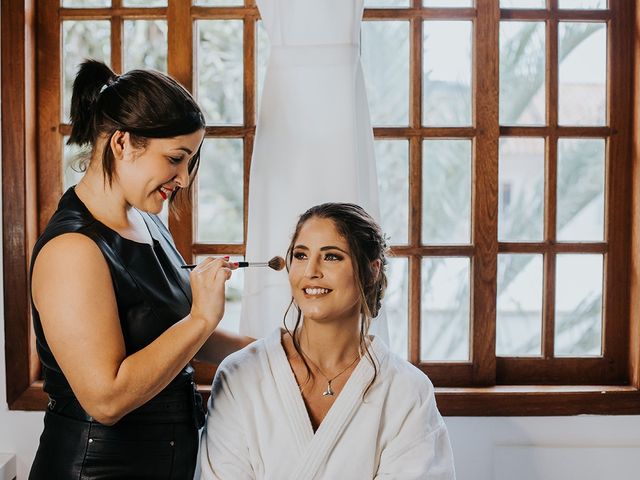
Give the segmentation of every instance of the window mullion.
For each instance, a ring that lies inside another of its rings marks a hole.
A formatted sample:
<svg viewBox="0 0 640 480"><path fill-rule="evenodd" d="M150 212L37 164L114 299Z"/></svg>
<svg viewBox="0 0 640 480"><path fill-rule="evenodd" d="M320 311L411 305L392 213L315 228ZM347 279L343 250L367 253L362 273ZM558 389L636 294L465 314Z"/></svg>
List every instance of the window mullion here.
<svg viewBox="0 0 640 480"><path fill-rule="evenodd" d="M498 246L497 235L498 201L499 85L499 23L500 17L499 0L490 0L478 3L474 39L474 83L475 123L478 134L475 138L473 160L472 224L473 242L475 249L471 271L472 351L473 373L472 384L477 385L494 385L496 377L495 334L496 328L496 283Z"/></svg>
<svg viewBox="0 0 640 480"><path fill-rule="evenodd" d="M256 116L256 100L257 96L256 77L256 38L257 22L258 14L244 16L243 33L243 43L244 53L243 57L244 83L244 121L245 133L243 137L243 235L244 252L246 250L246 245L248 222L248 209L250 168L255 136ZM250 8L255 6L255 0L246 0L245 6Z"/></svg>
<svg viewBox="0 0 640 480"><path fill-rule="evenodd" d="M557 199L557 157L558 135L558 91L559 87L558 72L558 61L559 57L558 48L558 20L553 16L557 9L557 0L550 0L549 6L552 14L546 25L546 102L548 134L545 139L545 216L544 237L547 242L554 244L556 240L556 229L557 217L556 213ZM555 333L555 315L556 257L556 251L548 251L544 253L543 288L543 298L542 357L550 360L554 355Z"/></svg>
<svg viewBox="0 0 640 480"><path fill-rule="evenodd" d="M123 72L123 47L122 49L123 41L123 16L116 12L111 18L111 33L110 37L111 49L111 68L115 73ZM117 12L122 6L122 0L112 0L112 8Z"/></svg>
<svg viewBox="0 0 640 480"><path fill-rule="evenodd" d="M422 46L423 24L421 16L415 15L410 20L409 102L409 131L414 131L420 129L422 121L422 62L423 50ZM409 141L409 245L416 247L421 246L422 216L422 136L410 136ZM421 273L422 257L418 255L409 256L408 272L409 276L409 309L408 348L409 360L416 365L420 362L421 316ZM413 0L412 5L414 9L420 9L422 0Z"/></svg>
<svg viewBox="0 0 640 480"><path fill-rule="evenodd" d="M192 92L194 83L193 52L194 24L191 14L191 2L186 2L182 0L168 0L167 18L168 32L168 45L167 60L168 74ZM192 198L188 198L181 206L179 218L170 211L169 218L169 226L178 249L187 263L191 263L193 259L192 245L194 241L194 230L193 226L194 220L192 205L196 204Z"/></svg>
<svg viewBox="0 0 640 480"><path fill-rule="evenodd" d="M38 143L37 171L31 174L37 175L38 215L38 234L43 231L49 219L54 213L61 195L62 163L62 138L59 131L62 107L61 97L62 91L61 39L62 23L59 16L58 2L41 2L37 18L37 45L49 45L46 55L39 55L37 59L37 87ZM42 47L38 49L43 52Z"/></svg>
<svg viewBox="0 0 640 480"><path fill-rule="evenodd" d="M627 324L630 314L629 289L622 287L629 284L631 277L629 270L630 260L629 239L631 235L631 203L629 195L632 189L632 178L633 160L628 147L632 135L630 121L634 101L628 80L633 78L633 50L635 2L609 0L612 19L608 22L607 53L608 58L607 75L607 111L612 134L608 136L605 165L605 241L608 247L604 266L603 349L605 359L611 362L611 373L613 381L629 378L628 355L630 332Z"/></svg>

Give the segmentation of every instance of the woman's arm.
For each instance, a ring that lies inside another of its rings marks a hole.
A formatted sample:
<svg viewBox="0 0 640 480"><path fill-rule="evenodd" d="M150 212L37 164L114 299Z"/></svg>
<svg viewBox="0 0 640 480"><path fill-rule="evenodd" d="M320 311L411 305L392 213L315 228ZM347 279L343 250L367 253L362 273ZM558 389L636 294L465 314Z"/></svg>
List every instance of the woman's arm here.
<svg viewBox="0 0 640 480"><path fill-rule="evenodd" d="M206 341L202 347L195 356L197 360L214 364L220 364L225 357L234 352L243 348L253 342L255 338L235 334L229 331L221 329L216 329Z"/></svg>
<svg viewBox="0 0 640 480"><path fill-rule="evenodd" d="M224 310L224 284L230 275L227 263L219 259L205 261L191 273L193 304L191 313L171 327L145 348L127 357L109 268L98 246L86 236L73 233L59 236L48 242L40 252L35 262L32 281L33 297L48 344L83 408L100 423L110 425L155 396L179 373L201 347L220 321Z"/></svg>

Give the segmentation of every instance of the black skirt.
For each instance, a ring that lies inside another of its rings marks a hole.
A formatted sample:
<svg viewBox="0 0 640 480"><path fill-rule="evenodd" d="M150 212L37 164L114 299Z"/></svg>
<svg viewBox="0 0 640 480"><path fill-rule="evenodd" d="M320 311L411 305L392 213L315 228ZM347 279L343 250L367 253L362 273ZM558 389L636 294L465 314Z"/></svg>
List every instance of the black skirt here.
<svg viewBox="0 0 640 480"><path fill-rule="evenodd" d="M74 398L71 404L59 401L51 402L44 419L44 428L30 474L29 480L126 480L130 479L169 480L192 480L195 471L198 448L198 429L201 419L194 415L194 406L191 401L185 409L185 402L154 402L153 409L143 408L127 416L112 426L102 425L85 415Z"/></svg>

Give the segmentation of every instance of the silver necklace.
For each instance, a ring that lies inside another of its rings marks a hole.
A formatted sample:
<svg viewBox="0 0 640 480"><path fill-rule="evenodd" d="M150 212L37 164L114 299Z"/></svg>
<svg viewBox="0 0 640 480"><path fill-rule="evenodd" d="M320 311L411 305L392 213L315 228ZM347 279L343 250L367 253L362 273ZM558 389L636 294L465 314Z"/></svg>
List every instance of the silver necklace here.
<svg viewBox="0 0 640 480"><path fill-rule="evenodd" d="M302 353L307 359L317 370L325 379L327 382L327 386L326 390L322 394L322 396L334 396L335 394L331 384L333 380L334 380L341 375L356 363L356 362L360 357L359 355L355 357L353 361L345 368L331 378L324 374L324 373L310 357L301 349Z"/></svg>

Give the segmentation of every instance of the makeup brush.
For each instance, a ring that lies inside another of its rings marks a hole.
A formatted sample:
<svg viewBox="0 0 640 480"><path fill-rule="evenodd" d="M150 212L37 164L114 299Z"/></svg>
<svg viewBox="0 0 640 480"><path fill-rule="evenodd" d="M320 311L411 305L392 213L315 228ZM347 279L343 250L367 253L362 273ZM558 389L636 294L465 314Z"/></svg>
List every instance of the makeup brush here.
<svg viewBox="0 0 640 480"><path fill-rule="evenodd" d="M238 262L238 268L253 267L268 267L276 271L279 271L283 269L285 265L285 262L283 258L279 256L276 256L267 262L245 262L247 261ZM186 265L182 265L181 268L186 269L192 269L196 267L196 264L188 264Z"/></svg>

